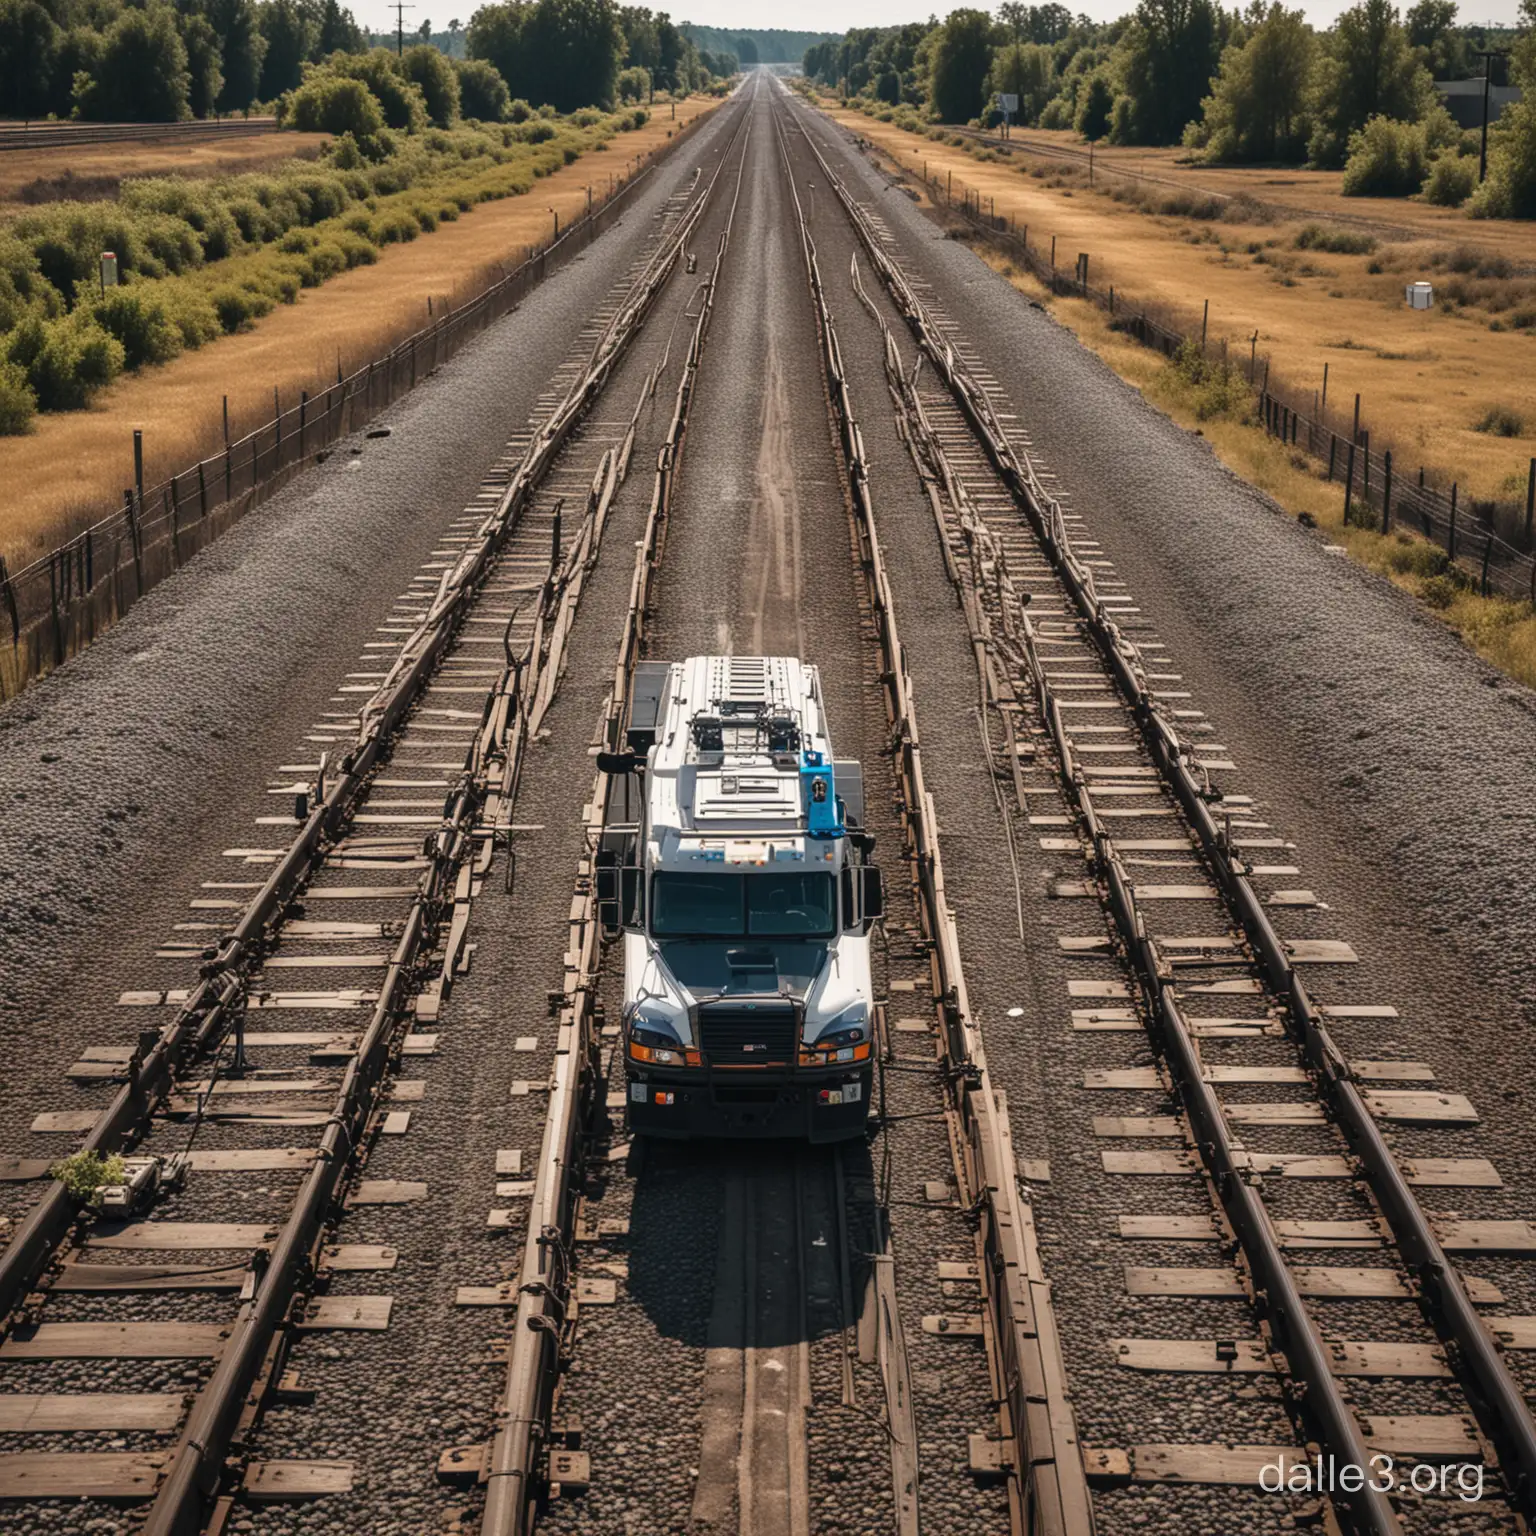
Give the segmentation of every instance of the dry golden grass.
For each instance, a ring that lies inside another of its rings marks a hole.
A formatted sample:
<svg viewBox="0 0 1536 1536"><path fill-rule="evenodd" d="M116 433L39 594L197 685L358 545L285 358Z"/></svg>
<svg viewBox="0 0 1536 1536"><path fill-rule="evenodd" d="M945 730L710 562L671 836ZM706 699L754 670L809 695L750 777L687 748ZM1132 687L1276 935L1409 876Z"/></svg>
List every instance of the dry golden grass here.
<svg viewBox="0 0 1536 1536"><path fill-rule="evenodd" d="M96 198L115 195L116 184L129 177L163 175L190 177L215 176L264 169L283 159L314 156L328 135L273 132L266 134L177 145L158 142L88 145L8 152L0 156L0 203L7 214L21 211L16 205L62 197ZM28 188L36 188L31 198L24 195Z"/></svg>
<svg viewBox="0 0 1536 1536"><path fill-rule="evenodd" d="M1272 355L1272 382L1306 398L1319 393L1326 363L1330 420L1348 431L1356 392L1362 397L1362 426L1370 430L1374 448L1392 447L1402 468L1460 480L1464 496L1512 498L1524 494L1529 461L1536 449L1536 328L1490 331L1488 313L1439 303L1430 311L1411 311L1403 302L1404 283L1429 274L1442 297L1455 280L1443 272L1428 273L1429 258L1447 242L1384 243L1375 254L1350 256L1295 248L1295 236L1307 220L1251 225L1151 214L1080 186L1055 187L1030 175L1026 163L979 161L959 147L938 143L834 105L829 115L874 144L904 170L948 174L974 192L1028 231L1031 247L1048 253L1055 237L1058 264L1070 271L1079 252L1088 252L1093 284L1114 287L1132 304L1150 303L1196 333L1208 298L1212 344L1227 338L1234 359L1247 357L1256 331L1258 352ZM1524 436L1510 439L1476 431L1476 424L1495 406L1524 418ZM1457 219L1457 239L1483 241L1497 226ZM1524 258L1531 259L1531 229L1508 225L1525 243ZM1394 218L1407 208L1426 215L1440 212L1391 201Z"/></svg>
<svg viewBox="0 0 1536 1536"><path fill-rule="evenodd" d="M1420 599L1483 658L1527 686L1536 688L1536 614L1530 604L1483 597L1432 572L1437 560L1427 542L1404 530L1388 535L1344 524L1341 486L1329 482L1307 458L1250 423L1227 419L1199 420L1174 370L1158 355L1111 329L1103 312L1086 301L1061 298L987 249L979 253L1023 292L1037 300L1122 377L1181 426L1201 432L1225 465L1295 515L1304 514L1353 557Z"/></svg>
<svg viewBox="0 0 1536 1536"><path fill-rule="evenodd" d="M556 210L563 227L587 207L587 188L602 188L665 145L671 133L719 104L710 98L680 101L675 122L661 110L643 128L620 135L536 183L528 194L485 203L408 244L386 245L375 265L355 268L266 316L249 332L225 337L159 368L121 378L86 412L40 415L31 435L0 439L0 476L7 488L0 529L0 549L13 569L64 541L83 521L109 512L131 480L133 430L144 431L146 484L154 484L213 450L222 441L221 398L228 395L232 432L236 437L271 419L274 386L289 407L302 389L318 390L335 379L338 363L348 372L426 322L428 297L437 305L465 300L523 259L529 246L549 239Z"/></svg>

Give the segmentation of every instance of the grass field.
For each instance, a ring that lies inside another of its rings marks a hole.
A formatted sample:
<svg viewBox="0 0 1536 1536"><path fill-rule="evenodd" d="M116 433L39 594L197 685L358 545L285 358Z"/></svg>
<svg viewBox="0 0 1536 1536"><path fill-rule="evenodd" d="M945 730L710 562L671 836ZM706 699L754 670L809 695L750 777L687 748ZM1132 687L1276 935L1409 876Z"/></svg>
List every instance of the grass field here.
<svg viewBox="0 0 1536 1536"><path fill-rule="evenodd" d="M1112 198L1102 183L1090 190L1084 171L1035 157L980 161L967 151L830 104L829 114L902 168L960 182L1028 232L1031 247L1048 252L1054 237L1058 263L1070 272L1079 252L1089 253L1092 282L1115 287L1132 305L1150 302L1171 311L1171 318L1197 333L1207 299L1213 345L1226 337L1234 359L1247 359L1256 331L1258 353L1272 356L1272 381L1319 396L1327 365L1329 419L1347 432L1358 392L1362 419L1376 449L1389 448L1409 474L1425 464L1435 480L1459 479L1464 496L1523 497L1531 457L1536 454L1536 276L1523 276L1508 258L1481 256L1472 246L1517 248L1524 263L1536 258L1536 233L1528 224L1470 221L1409 202L1339 198L1336 175L1320 187L1301 173L1274 175L1296 187L1262 185L1269 173L1212 173L1163 164L1170 176L1228 176L1223 192L1243 190L1280 202L1288 192L1305 208L1375 214L1401 225L1414 221L1426 230L1422 240L1376 239L1374 248L1354 255L1298 247L1308 215L1255 222L1154 212ZM1414 312L1404 305L1403 285L1422 276L1436 284L1436 306ZM1478 428L1502 410L1510 437ZM1174 153L1126 151L1131 161Z"/></svg>
<svg viewBox="0 0 1536 1536"><path fill-rule="evenodd" d="M1327 531L1330 542L1419 599L1481 656L1527 686L1536 689L1536 614L1529 603L1481 597L1448 573L1442 551L1402 530L1388 536L1344 523L1341 487L1328 481L1317 465L1240 414L1209 416L1178 368L1109 324L1109 317L1092 302L1059 296L990 247L977 244L977 253L1028 297L1039 303L1154 405L1180 425L1203 436L1225 465L1291 513Z"/></svg>
<svg viewBox="0 0 1536 1536"><path fill-rule="evenodd" d="M146 484L153 484L210 451L222 440L221 398L228 395L233 434L239 435L271 419L274 386L290 406L301 389L318 389L335 379L338 361L347 372L426 322L429 296L435 305L468 298L523 258L528 246L549 240L556 211L563 227L586 208L588 186L596 192L663 147L672 133L719 103L702 96L678 103L675 122L661 107L649 122L543 178L525 195L488 202L410 243L384 246L375 265L356 268L274 310L247 332L224 337L158 368L123 376L87 411L41 415L28 436L0 438L0 477L7 488L0 516L0 550L13 570L63 541L87 520L110 511L132 480L133 430L144 430Z"/></svg>
<svg viewBox="0 0 1536 1536"><path fill-rule="evenodd" d="M140 143L127 142L8 151L0 155L0 215L18 211L18 206L66 198L85 200L115 196L121 182L129 177L168 175L195 177L226 175L263 170L284 159L313 156L328 139L324 134L274 133L245 137L203 140L183 145L152 141Z"/></svg>

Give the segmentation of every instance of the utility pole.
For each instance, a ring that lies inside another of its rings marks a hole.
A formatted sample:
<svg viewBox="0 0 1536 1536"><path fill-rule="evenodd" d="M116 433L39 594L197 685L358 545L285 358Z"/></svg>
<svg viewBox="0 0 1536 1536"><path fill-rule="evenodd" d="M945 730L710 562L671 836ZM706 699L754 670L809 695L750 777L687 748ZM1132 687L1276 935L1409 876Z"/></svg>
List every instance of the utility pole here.
<svg viewBox="0 0 1536 1536"><path fill-rule="evenodd" d="M406 0L391 0L390 8L395 9L397 13L397 55L403 55L403 10L408 9L414 9L415 5L410 3Z"/></svg>
<svg viewBox="0 0 1536 1536"><path fill-rule="evenodd" d="M1504 57L1504 50L1496 49L1484 49L1479 51L1485 66L1478 183L1482 183L1486 176L1487 153L1490 110L1491 62L1494 56Z"/></svg>

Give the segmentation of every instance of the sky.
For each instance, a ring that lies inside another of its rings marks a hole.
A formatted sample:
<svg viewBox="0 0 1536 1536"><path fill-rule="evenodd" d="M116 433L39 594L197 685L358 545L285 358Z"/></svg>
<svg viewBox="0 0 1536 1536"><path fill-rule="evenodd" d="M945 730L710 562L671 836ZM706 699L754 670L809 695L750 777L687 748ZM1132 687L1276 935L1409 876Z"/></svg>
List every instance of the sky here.
<svg viewBox="0 0 1536 1536"><path fill-rule="evenodd" d="M944 14L967 0L940 0L935 4L913 4L908 0L642 0L656 10L667 10L676 21L689 20L716 27L763 27L840 32L852 27L882 26ZM480 0L419 0L404 12L408 32L430 18L435 30L443 30L454 15L466 25ZM1461 7L1459 19L1466 23L1514 24L1519 0L1472 0ZM376 30L393 29L396 15L384 0L352 0L354 13L361 24ZM1083 12L1098 20L1110 20L1132 9L1136 0L1063 0L1075 12ZM1354 0L1301 0L1313 25L1325 27Z"/></svg>

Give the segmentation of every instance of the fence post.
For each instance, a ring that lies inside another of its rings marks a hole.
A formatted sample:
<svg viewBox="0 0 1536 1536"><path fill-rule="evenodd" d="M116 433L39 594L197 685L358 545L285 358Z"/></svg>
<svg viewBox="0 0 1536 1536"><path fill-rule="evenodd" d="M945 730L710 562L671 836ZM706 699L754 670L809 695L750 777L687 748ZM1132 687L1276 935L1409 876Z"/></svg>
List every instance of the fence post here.
<svg viewBox="0 0 1536 1536"><path fill-rule="evenodd" d="M1326 412L1327 392L1329 368L1329 363L1325 361L1322 384L1321 399L1321 404L1320 408L1322 412Z"/></svg>
<svg viewBox="0 0 1536 1536"><path fill-rule="evenodd" d="M1391 521L1392 459L1391 449L1384 453L1384 474L1382 530L1384 535L1390 531Z"/></svg>
<svg viewBox="0 0 1536 1536"><path fill-rule="evenodd" d="M1370 457L1369 434L1367 430L1362 436L1363 463L1362 468L1362 499L1368 511L1369 503L1370 479Z"/></svg>
<svg viewBox="0 0 1536 1536"><path fill-rule="evenodd" d="M1201 343L1202 357L1206 352L1209 310L1209 299L1207 298L1204 302L1202 325L1202 336Z"/></svg>
<svg viewBox="0 0 1536 1536"><path fill-rule="evenodd" d="M1456 551L1456 522L1458 491L1458 484L1453 482L1451 490L1449 532L1448 541L1448 556L1454 562Z"/></svg>
<svg viewBox="0 0 1536 1536"><path fill-rule="evenodd" d="M1492 545L1495 537L1491 527L1486 538L1484 553L1481 570L1480 589L1481 596L1488 596L1488 581L1489 565Z"/></svg>
<svg viewBox="0 0 1536 1536"><path fill-rule="evenodd" d="M142 507L144 484L143 457L143 434L141 429L135 429L133 435L134 465L134 485L138 504Z"/></svg>
<svg viewBox="0 0 1536 1536"><path fill-rule="evenodd" d="M175 476L166 486L163 493L163 501L171 527L172 567L178 566L181 562L179 547L179 523L177 503L175 493Z"/></svg>
<svg viewBox="0 0 1536 1536"><path fill-rule="evenodd" d="M273 470L274 474L281 467L282 460L281 453L281 419L280 400L278 387L274 386L274 418L275 436ZM253 490L258 477L254 465L255 457L253 453Z"/></svg>
<svg viewBox="0 0 1536 1536"><path fill-rule="evenodd" d="M227 394L223 398L223 433L225 457L225 501L232 499L232 457L229 427L228 399Z"/></svg>
<svg viewBox="0 0 1536 1536"><path fill-rule="evenodd" d="M1335 471L1336 453L1338 442L1337 435L1330 432L1329 436L1330 442L1330 447L1327 478L1330 483L1333 479Z"/></svg>
<svg viewBox="0 0 1536 1536"><path fill-rule="evenodd" d="M1533 519L1536 519L1536 456L1530 460L1529 468L1525 524L1525 535L1528 547L1531 543L1533 535Z"/></svg>
<svg viewBox="0 0 1536 1536"><path fill-rule="evenodd" d="M138 505L133 490L125 489L124 496L125 510L134 562L135 576L136 596L142 596L142 571L138 527Z"/></svg>
<svg viewBox="0 0 1536 1536"><path fill-rule="evenodd" d="M1346 469L1346 478L1344 492L1344 521L1347 526L1350 519L1350 508L1356 451L1356 443L1350 441Z"/></svg>
<svg viewBox="0 0 1536 1536"><path fill-rule="evenodd" d="M0 556L0 592L4 598L9 614L13 631L13 647L19 644L19 615L12 586L3 556Z"/></svg>
<svg viewBox="0 0 1536 1536"><path fill-rule="evenodd" d="M1358 442L1360 433L1360 412L1361 396L1356 392L1354 404L1354 418L1352 432L1352 437Z"/></svg>
<svg viewBox="0 0 1536 1536"><path fill-rule="evenodd" d="M300 395L299 420L299 459L302 463L306 449L305 444L308 397L307 391L301 390Z"/></svg>

